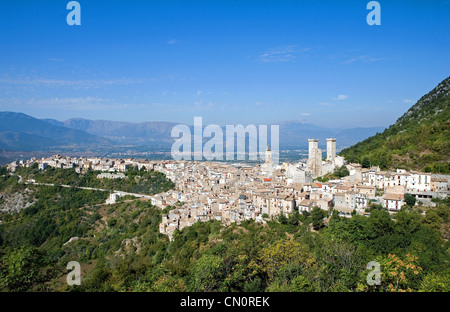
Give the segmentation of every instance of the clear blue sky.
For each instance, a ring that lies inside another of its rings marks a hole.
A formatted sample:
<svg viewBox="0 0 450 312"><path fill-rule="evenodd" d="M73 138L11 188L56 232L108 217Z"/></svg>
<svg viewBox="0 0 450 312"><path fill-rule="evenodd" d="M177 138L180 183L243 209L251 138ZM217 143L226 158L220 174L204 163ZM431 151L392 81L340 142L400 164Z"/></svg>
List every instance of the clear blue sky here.
<svg viewBox="0 0 450 312"><path fill-rule="evenodd" d="M128 121L169 121L192 124L194 116L202 116L204 124L266 124L289 120L300 120L327 127L389 126L422 96L450 74L450 0L397 1L381 0L381 26L369 26L366 22L368 1L282 1L220 1L185 1L81 0L81 26L69 26L66 22L68 0L51 1L1 0L0 5L0 111L18 111L37 117L63 120L74 117Z"/></svg>

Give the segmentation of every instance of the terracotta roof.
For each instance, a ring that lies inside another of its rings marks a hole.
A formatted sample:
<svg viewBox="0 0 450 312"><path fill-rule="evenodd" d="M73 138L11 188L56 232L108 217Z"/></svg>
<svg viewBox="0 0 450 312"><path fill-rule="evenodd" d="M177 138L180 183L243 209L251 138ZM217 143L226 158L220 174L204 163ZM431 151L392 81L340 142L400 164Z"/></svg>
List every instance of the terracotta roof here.
<svg viewBox="0 0 450 312"><path fill-rule="evenodd" d="M312 205L314 203L312 202L314 201L305 199L303 200L297 205L302 206L308 206L308 207Z"/></svg>
<svg viewBox="0 0 450 312"><path fill-rule="evenodd" d="M403 194L399 194L387 193L384 197L383 199L386 200L396 200L398 201L403 199Z"/></svg>

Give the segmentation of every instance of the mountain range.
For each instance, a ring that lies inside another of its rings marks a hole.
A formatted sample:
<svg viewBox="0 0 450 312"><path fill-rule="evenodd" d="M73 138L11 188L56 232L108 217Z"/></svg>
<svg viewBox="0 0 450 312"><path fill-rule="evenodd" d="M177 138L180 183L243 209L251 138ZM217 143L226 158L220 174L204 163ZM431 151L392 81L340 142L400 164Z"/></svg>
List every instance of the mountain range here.
<svg viewBox="0 0 450 312"><path fill-rule="evenodd" d="M89 134L102 137L118 144L150 145L157 144L170 144L174 141L171 137L171 130L177 124L170 122L149 122L135 123L104 120L91 120L79 118L73 118L65 121L60 121L52 119L43 119L43 121L55 126L82 131Z"/></svg>
<svg viewBox="0 0 450 312"><path fill-rule="evenodd" d="M171 136L171 129L178 124L171 122L150 122L136 123L101 120L90 120L79 118L75 118L64 121L59 121L52 119L44 119L44 121L54 125L84 131L88 133L106 138L118 144L135 144L142 145L165 144L172 144L174 140ZM340 146L348 146L364 139L384 129L380 127L366 128L338 129L328 129L311 124L298 121L285 121L287 122L274 123L279 125L280 129L280 146L307 146L308 138L317 138L324 144L327 137L336 137ZM225 127L222 128L225 136ZM191 133L193 133L193 127L191 126Z"/></svg>
<svg viewBox="0 0 450 312"><path fill-rule="evenodd" d="M0 112L0 149L9 150L14 150L29 151L47 149L56 146L79 145L87 145L92 144L103 145L110 144L110 141L102 137L79 130L62 126L54 125L45 121L38 119L22 113L8 112Z"/></svg>
<svg viewBox="0 0 450 312"><path fill-rule="evenodd" d="M61 121L53 119L38 119L22 113L10 112L0 112L0 149L12 151L34 151L52 149L63 146L76 146L80 148L87 146L135 145L140 146L165 145L169 146L175 141L171 136L171 129L178 124L171 122L147 122L137 123L103 120L92 120L77 118ZM301 146L306 147L308 138L318 138L321 144L325 144L325 139L329 137L336 137L339 146L349 146L383 129L380 128L329 129L298 121L291 121L278 123L280 127L280 146Z"/></svg>

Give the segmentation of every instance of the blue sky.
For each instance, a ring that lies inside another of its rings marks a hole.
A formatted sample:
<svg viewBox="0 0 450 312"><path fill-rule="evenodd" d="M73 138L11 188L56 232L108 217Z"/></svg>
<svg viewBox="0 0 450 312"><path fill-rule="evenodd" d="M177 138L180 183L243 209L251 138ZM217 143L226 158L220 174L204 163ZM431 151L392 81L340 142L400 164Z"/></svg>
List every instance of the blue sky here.
<svg viewBox="0 0 450 312"><path fill-rule="evenodd" d="M281 121L300 120L326 127L389 126L421 97L450 75L450 0L401 1L381 0L381 26L369 26L366 22L368 1L263 1L185 1L81 0L81 26L69 26L66 22L68 1L1 0L0 8L0 111L18 111L40 118L54 118L60 120L76 117L137 122L148 121L169 121L192 124L194 116L202 116L204 124L268 124Z"/></svg>

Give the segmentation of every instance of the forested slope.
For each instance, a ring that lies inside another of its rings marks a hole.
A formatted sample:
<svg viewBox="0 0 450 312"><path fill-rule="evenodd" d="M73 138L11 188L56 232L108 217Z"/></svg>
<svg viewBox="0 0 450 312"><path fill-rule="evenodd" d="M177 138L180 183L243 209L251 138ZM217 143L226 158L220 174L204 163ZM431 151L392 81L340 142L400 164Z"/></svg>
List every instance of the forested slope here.
<svg viewBox="0 0 450 312"><path fill-rule="evenodd" d="M112 205L104 205L108 192L19 184L17 176L0 176L0 192L22 192L27 188L33 192L33 204L17 213L0 213L0 291L212 291L450 291L449 244L449 228L450 214L448 201L437 203L437 207L427 209L425 215L421 214L420 207L406 207L394 215L373 207L369 217L356 215L351 218L340 217L336 214L329 215L317 207L310 214L294 212L289 218L284 217L261 224L250 221L225 227L217 221L200 222L175 233L173 242L158 232L162 214L176 207L168 207L163 211L144 200L125 200ZM69 286L66 282L68 271L65 266L71 261L78 261L83 269L81 286ZM366 280L368 272L366 266L371 260L381 263L382 281L381 286L369 286Z"/></svg>
<svg viewBox="0 0 450 312"><path fill-rule="evenodd" d="M340 155L345 157L349 162L368 163L372 165L378 165L384 169L404 168L404 169L438 173L450 173L450 77L443 81L429 93L423 97L392 125L384 131L341 151Z"/></svg>

